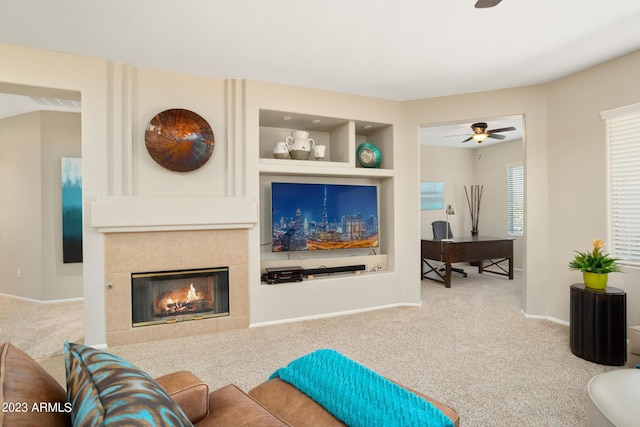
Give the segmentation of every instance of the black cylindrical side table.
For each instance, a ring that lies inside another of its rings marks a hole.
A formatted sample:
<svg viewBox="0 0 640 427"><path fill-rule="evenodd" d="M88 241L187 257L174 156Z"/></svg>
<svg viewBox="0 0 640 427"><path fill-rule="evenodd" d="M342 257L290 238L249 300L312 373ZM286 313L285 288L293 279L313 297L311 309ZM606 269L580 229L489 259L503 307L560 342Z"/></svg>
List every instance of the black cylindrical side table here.
<svg viewBox="0 0 640 427"><path fill-rule="evenodd" d="M571 284L570 295L570 345L572 353L586 360L600 364L614 366L621 366L625 364L627 352L626 345L626 294L623 290L609 286L602 290L587 289L583 283Z"/></svg>

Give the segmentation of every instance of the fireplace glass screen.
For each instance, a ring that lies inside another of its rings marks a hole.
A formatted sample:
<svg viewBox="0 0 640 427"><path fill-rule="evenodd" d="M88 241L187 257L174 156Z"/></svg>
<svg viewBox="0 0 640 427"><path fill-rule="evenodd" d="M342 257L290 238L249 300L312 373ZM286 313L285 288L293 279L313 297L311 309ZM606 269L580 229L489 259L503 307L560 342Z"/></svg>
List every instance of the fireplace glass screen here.
<svg viewBox="0 0 640 427"><path fill-rule="evenodd" d="M173 271L132 273L132 323L134 327L165 323L173 323L181 321L202 319L229 315L229 270L226 266L213 268Z"/></svg>

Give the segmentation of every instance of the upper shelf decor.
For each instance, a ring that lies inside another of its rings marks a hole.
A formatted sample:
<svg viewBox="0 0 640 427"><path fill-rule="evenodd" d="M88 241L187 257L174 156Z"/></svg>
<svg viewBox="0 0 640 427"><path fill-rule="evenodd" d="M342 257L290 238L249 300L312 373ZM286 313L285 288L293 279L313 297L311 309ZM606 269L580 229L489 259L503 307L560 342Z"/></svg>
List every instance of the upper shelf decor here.
<svg viewBox="0 0 640 427"><path fill-rule="evenodd" d="M147 125L145 133L145 144L150 155L158 164L169 170L180 172L186 172L195 170L203 166L211 157L215 143L213 131L207 121L197 114L191 111L183 109L170 109L157 114Z"/></svg>
<svg viewBox="0 0 640 427"><path fill-rule="evenodd" d="M363 167L368 168L375 168L379 167L381 160L381 156L380 152L376 146L368 142L363 142L357 149L356 154L358 161Z"/></svg>

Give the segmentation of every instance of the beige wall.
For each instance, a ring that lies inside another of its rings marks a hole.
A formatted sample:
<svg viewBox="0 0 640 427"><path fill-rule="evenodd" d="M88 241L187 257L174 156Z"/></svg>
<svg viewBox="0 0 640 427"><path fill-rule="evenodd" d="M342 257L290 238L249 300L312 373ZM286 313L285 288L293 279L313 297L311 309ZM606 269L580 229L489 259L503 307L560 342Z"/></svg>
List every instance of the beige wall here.
<svg viewBox="0 0 640 427"><path fill-rule="evenodd" d="M526 289L522 307L525 313L568 320L568 286L580 278L565 268L573 248L584 248L594 236L606 233L606 194L600 180L604 175L604 126L597 116L599 110L635 102L640 98L640 86L635 84L639 69L640 53L635 53L551 84L421 100L402 103L250 81L224 81L145 71L99 59L0 45L0 82L58 88L82 93L82 153L84 169L85 245L84 278L86 344L106 343L104 331L104 249L102 233L91 227L90 206L98 197L144 193L166 194L162 188L167 182L165 174L151 178L137 174L152 166L139 154L140 128L152 111L170 107L204 109L207 119L223 112L226 132L225 167L218 175L196 174L181 187L193 185L198 194L210 195L209 182L221 183L219 176L224 176L225 194L258 199L257 144L258 108L315 113L330 116L394 123L394 152L395 176L384 183L395 204L385 213L394 230L389 242L393 255L393 271L386 283L376 282L372 287L357 285L347 290L334 310L355 309L365 296L363 305L380 302L419 301L420 283L418 275L420 222L419 200L420 164L417 126L524 114L525 131L525 192L527 237L524 258ZM260 229L250 229L249 272L252 322L265 320L282 309L295 316L291 301L313 309L326 292L326 288L276 304L279 299L258 284ZM612 279L629 292L630 323L638 323L640 314L633 284L637 282L637 273L631 270ZM596 184L594 188L576 187L577 177L587 176L587 182ZM153 86L140 81L143 76L152 78ZM266 299L274 304L255 307ZM172 182L167 191L176 192Z"/></svg>
<svg viewBox="0 0 640 427"><path fill-rule="evenodd" d="M523 266L523 258L524 236L509 235L507 228L508 220L508 204L507 167L514 164L523 163L523 144L521 139L503 143L490 145L485 147L481 146L473 150L473 158L475 174L474 183L484 185L479 218L479 229L483 235L514 238L514 267L521 270ZM470 218L466 204L466 218Z"/></svg>
<svg viewBox="0 0 640 427"><path fill-rule="evenodd" d="M43 299L42 285L42 255L40 251L42 235L41 141L40 126L40 114L36 112L8 118L0 121L0 292L27 298ZM19 279L16 270L21 270Z"/></svg>
<svg viewBox="0 0 640 427"><path fill-rule="evenodd" d="M61 157L68 157L81 158L81 115L77 113L53 112L41 112L42 122L42 186L43 190L42 217L42 248L43 278L42 283L43 299L49 300L83 297L83 263L63 263L62 246L61 165Z"/></svg>
<svg viewBox="0 0 640 427"><path fill-rule="evenodd" d="M82 153L84 174L83 179L83 245L84 249L83 272L83 290L85 301L85 343L89 345L106 343L104 323L104 245L102 235L90 227L91 203L98 196L108 194L108 161L115 153L110 148L109 140L113 137L112 116L109 106L117 97L109 97L109 83L113 77L108 61L95 58L70 55L0 44L0 57L3 65L0 69L0 82L9 84L61 89L80 93L82 100Z"/></svg>
<svg viewBox="0 0 640 427"><path fill-rule="evenodd" d="M544 316L569 322L569 285L581 281L580 274L566 269L574 250L588 250L592 238L607 236L606 141L604 124L599 117L600 111L638 102L640 98L640 86L635 84L640 68L640 52L636 52L560 80L550 84L414 101L405 104L408 120L421 124L434 124L458 121L471 121L516 114L524 114L526 237L524 256L526 287L522 310L531 315ZM628 324L640 324L640 296L635 288L640 274L637 268L627 267L624 274L613 274L610 279L610 285L622 288L627 292Z"/></svg>
<svg viewBox="0 0 640 427"><path fill-rule="evenodd" d="M455 215L449 216L452 232L456 235L465 235L469 234L471 227L464 190L464 185L475 183L474 174L474 150L459 148L453 148L425 145L420 145L420 181L433 181L444 182L444 203L445 209L449 204L455 209ZM445 214L443 209L437 210L421 210L421 237L428 239L433 237L431 222L445 219Z"/></svg>
<svg viewBox="0 0 640 427"><path fill-rule="evenodd" d="M569 308L567 284L581 282L580 273L568 271L566 265L573 255L573 250L586 250L590 248L590 242L597 237L608 241L607 206L607 160L605 124L599 117L600 111L640 102L640 86L637 81L640 70L640 51L578 73L549 85L548 129L549 201L549 271L550 275L548 289L549 297L548 310L560 318L566 319ZM640 268L627 267L624 274L610 274L609 285L624 289L627 294L628 325L640 325L640 293L637 286L640 281Z"/></svg>
<svg viewBox="0 0 640 427"><path fill-rule="evenodd" d="M154 196L224 196L227 192L227 154L228 139L225 120L226 112L225 82L221 80L162 72L151 70L132 68L130 72L133 90L130 99L124 99L125 103L132 102L131 131L131 149L133 160L128 172L132 174L132 188L129 195ZM147 153L144 136L146 125L159 112L174 108L180 108L194 111L205 119L213 129L215 144L211 158L205 167L186 173L169 173L158 165Z"/></svg>
<svg viewBox="0 0 640 427"><path fill-rule="evenodd" d="M547 238L548 227L547 140L547 86L532 86L518 88L413 101L404 103L407 120L418 125L436 125L442 123L484 121L494 118L522 114L524 117L525 139L525 202L526 208L525 227L527 231L523 265L526 283L522 306L526 313L544 316L550 316L564 320L568 319L568 313L557 312L552 315L547 309L548 300L546 294L548 263L547 255L549 242Z"/></svg>
<svg viewBox="0 0 640 427"><path fill-rule="evenodd" d="M260 108L311 113L328 116L393 123L394 150L386 154L385 162L396 163L394 177L380 180L386 196L391 199L382 209L386 230L386 245L390 253L390 271L369 280L360 278L346 279L347 285L330 280L323 286L316 282L300 292L299 288L260 285L260 226L254 226L249 233L249 272L251 323L263 323L402 303L419 304L420 290L418 277L419 257L418 161L417 127L403 125L400 103L251 81L208 79L140 69L99 59L0 45L0 58L9 65L0 69L0 82L80 91L82 100L82 153L84 169L84 264L85 342L90 345L105 344L105 267L104 234L92 225L92 207L115 206L108 201L115 198L129 210L135 207L126 200L139 200L143 209L153 215L153 202L158 196L165 203L167 199L174 205L184 193L193 200L209 200L213 197L259 199L258 152L258 112ZM167 108L183 108L195 110L212 123L217 137L213 160L204 170L178 176L151 163L141 145L145 123L153 114ZM396 215L402 205L403 216ZM185 211L182 217L191 216Z"/></svg>
<svg viewBox="0 0 640 427"><path fill-rule="evenodd" d="M60 157L81 157L80 114L56 112L35 112L0 120L0 158L2 163L0 179L0 236L0 292L21 297L45 300L76 298L83 296L82 275L82 263L62 263L61 172Z"/></svg>
<svg viewBox="0 0 640 427"><path fill-rule="evenodd" d="M258 153L258 127L250 124L257 124L259 109L315 114L322 116L393 124L394 151L384 153L386 165L393 164L393 176L380 181L381 193L381 206L380 223L382 252L389 255L389 269L384 273L368 276L366 280L351 280L347 278L339 280L305 282L304 286L266 286L257 281L250 282L252 323L262 324L282 320L318 316L328 313L345 312L404 303L420 304L419 257L419 179L419 161L416 126L407 125L402 119L400 103L363 97L254 81L248 81L246 86L247 158L247 180L257 184L249 186L247 194L257 199L265 196L259 190L265 186L257 185L261 179L257 171ZM251 240L250 248L252 260L260 260L260 256L261 229L269 226L268 222L262 222L250 232ZM305 177L300 179L330 180L339 184L345 177ZM260 275L259 263L255 262L251 264L250 278L254 278Z"/></svg>

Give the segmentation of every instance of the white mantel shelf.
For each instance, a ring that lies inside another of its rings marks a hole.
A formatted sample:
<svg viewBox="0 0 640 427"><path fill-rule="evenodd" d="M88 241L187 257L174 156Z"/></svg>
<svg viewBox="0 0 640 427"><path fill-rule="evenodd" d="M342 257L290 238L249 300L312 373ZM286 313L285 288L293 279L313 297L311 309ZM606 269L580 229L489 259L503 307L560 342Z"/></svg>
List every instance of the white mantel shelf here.
<svg viewBox="0 0 640 427"><path fill-rule="evenodd" d="M258 212L257 201L249 198L234 197L120 197L100 197L91 204L91 214L92 226L102 233L181 230L227 229L250 228L256 225L258 220Z"/></svg>

